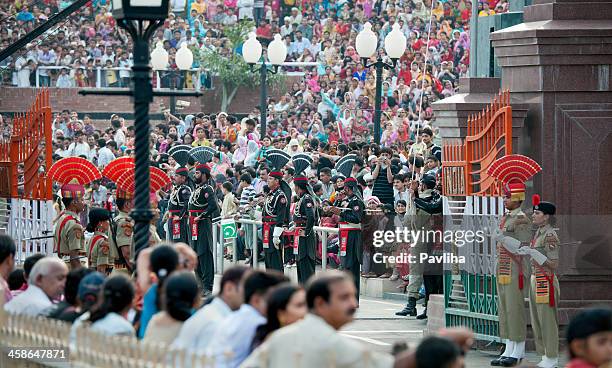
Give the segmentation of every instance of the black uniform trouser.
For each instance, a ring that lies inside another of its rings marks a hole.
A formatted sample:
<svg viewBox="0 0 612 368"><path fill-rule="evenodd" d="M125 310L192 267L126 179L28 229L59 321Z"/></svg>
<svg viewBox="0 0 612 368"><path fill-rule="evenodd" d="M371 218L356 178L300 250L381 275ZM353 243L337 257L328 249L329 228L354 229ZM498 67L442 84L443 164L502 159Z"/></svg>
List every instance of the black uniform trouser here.
<svg viewBox="0 0 612 368"><path fill-rule="evenodd" d="M214 278L214 257L212 252L209 251L202 254L198 254L198 263L196 269L196 274L201 281L203 290L207 291L212 292L213 288Z"/></svg>
<svg viewBox="0 0 612 368"><path fill-rule="evenodd" d="M352 274L356 289L356 297L359 301L360 289L360 271L362 259L361 243L362 239L361 232L360 230L358 231L349 231L348 235L346 255L344 258L343 262L344 269L348 272Z"/></svg>
<svg viewBox="0 0 612 368"><path fill-rule="evenodd" d="M307 281L315 272L316 261L315 260L316 237L313 231L312 234L306 237L300 237L298 247L298 253L297 268L298 280L300 284L305 284Z"/></svg>
<svg viewBox="0 0 612 368"><path fill-rule="evenodd" d="M440 274L423 274L423 281L426 293L425 302L427 303L431 294L443 294L443 276Z"/></svg>
<svg viewBox="0 0 612 368"><path fill-rule="evenodd" d="M192 247L198 256L198 263L195 270L199 280L201 281L203 290L210 291L212 292L214 280L214 255L212 247L214 246L212 236L212 224L211 219L203 218L198 221L198 240L192 240Z"/></svg>
<svg viewBox="0 0 612 368"><path fill-rule="evenodd" d="M281 252L283 248L282 236L281 238L281 242L278 246L278 250L275 246L273 242L273 234L275 226L271 224L269 232L269 241L268 248L264 248L264 258L266 270L277 270L281 272L285 272L284 271Z"/></svg>

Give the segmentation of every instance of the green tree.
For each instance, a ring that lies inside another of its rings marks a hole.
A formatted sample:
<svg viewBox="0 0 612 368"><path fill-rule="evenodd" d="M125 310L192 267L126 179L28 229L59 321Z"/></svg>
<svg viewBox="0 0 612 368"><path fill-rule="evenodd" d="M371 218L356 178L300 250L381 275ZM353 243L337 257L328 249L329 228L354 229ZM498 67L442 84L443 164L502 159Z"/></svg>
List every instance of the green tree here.
<svg viewBox="0 0 612 368"><path fill-rule="evenodd" d="M227 111L228 108L240 87L255 87L260 84L259 73L252 72L249 66L244 60L238 50L246 39L249 32L254 29L254 22L241 22L236 25L231 27L226 27L223 32L227 40L223 46L213 50L199 49L193 45L192 49L194 56L194 60L200 63L200 68L208 70L214 79L217 86L220 86L222 96L221 103L221 111ZM283 80L283 76L278 74L268 75L268 86L271 87L277 85Z"/></svg>

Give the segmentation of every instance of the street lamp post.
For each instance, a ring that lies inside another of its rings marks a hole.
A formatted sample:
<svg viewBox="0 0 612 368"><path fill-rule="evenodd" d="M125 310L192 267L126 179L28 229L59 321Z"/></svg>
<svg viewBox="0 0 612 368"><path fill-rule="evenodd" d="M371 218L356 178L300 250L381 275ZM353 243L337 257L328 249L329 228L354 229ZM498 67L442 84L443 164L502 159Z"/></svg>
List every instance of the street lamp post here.
<svg viewBox="0 0 612 368"><path fill-rule="evenodd" d="M176 88L176 79L181 73L191 69L193 62L193 54L189 48L188 48L186 43L183 43L175 55L175 60L178 70L168 69L168 62L169 56L163 47L162 43L158 42L155 49L151 53L151 64L154 71L159 70L168 70L168 75L172 80L170 87L172 91ZM170 95L170 113L175 116L176 108L175 95Z"/></svg>
<svg viewBox="0 0 612 368"><path fill-rule="evenodd" d="M134 41L133 55L134 61L133 68L133 91L135 115L135 200L135 206L130 215L135 220L134 233L134 244L136 253L148 246L149 238L149 225L153 215L150 208L149 196L150 188L149 165L149 105L153 100L153 91L151 81L151 69L149 65L149 41L156 29L162 25L168 14L169 0L113 0L113 16L116 20L118 25L126 30Z"/></svg>
<svg viewBox="0 0 612 368"><path fill-rule="evenodd" d="M276 74L280 65L285 61L287 53L287 49L280 35L276 34L273 41L268 45L267 52L269 61L272 65L271 69L264 58L258 70L260 74L260 126L261 138L265 137L266 133L267 105L267 77L268 73ZM262 45L256 38L256 33L250 33L248 38L243 45L242 51L244 60L248 64L252 71L255 71L254 65L261 59L262 53Z"/></svg>
<svg viewBox="0 0 612 368"><path fill-rule="evenodd" d="M397 60L403 55L406 48L406 38L400 30L397 22L393 25L392 30L385 38L384 47L386 54L391 58L391 63L385 62L379 53L376 61L368 64L368 60L377 52L378 38L371 28L371 24L367 21L362 31L356 36L356 48L358 53L362 59L362 62L365 68L369 68L374 67L376 72L375 99L374 132L374 142L380 145L381 133L381 124L382 82L382 74L384 69L394 69L397 64Z"/></svg>

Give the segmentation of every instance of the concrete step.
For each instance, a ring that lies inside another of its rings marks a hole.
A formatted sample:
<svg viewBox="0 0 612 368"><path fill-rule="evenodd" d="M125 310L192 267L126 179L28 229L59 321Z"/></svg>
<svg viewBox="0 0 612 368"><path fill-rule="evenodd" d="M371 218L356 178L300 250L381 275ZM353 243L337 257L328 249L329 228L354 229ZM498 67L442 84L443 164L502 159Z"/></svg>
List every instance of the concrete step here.
<svg viewBox="0 0 612 368"><path fill-rule="evenodd" d="M450 300L454 300L458 301L467 302L467 298L463 295L462 294L458 294L452 293L450 297Z"/></svg>
<svg viewBox="0 0 612 368"><path fill-rule="evenodd" d="M453 300L449 302L449 307L454 308L460 309L469 310L469 306L467 302L464 302L456 301Z"/></svg>
<svg viewBox="0 0 612 368"><path fill-rule="evenodd" d="M399 280L393 281L388 280L390 279L371 278L365 278L361 277L360 291L360 295L371 297L379 298L383 298L385 292L391 293L395 293L401 290L396 287L403 282Z"/></svg>

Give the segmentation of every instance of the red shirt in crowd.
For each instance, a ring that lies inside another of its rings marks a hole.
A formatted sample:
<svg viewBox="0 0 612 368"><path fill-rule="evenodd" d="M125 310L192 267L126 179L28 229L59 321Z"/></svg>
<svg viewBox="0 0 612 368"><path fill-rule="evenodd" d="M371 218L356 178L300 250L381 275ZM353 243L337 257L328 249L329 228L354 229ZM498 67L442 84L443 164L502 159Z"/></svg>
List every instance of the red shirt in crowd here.
<svg viewBox="0 0 612 368"><path fill-rule="evenodd" d="M399 73L398 76L398 78L400 78L404 80L405 84L409 85L411 80L412 80L412 75L409 68L404 69L402 68Z"/></svg>
<svg viewBox="0 0 612 368"><path fill-rule="evenodd" d="M259 37L268 39L272 39L272 34L271 25L269 24L263 23L257 29L255 34Z"/></svg>
<svg viewBox="0 0 612 368"><path fill-rule="evenodd" d="M336 30L339 34L343 35L347 34L350 30L350 24L339 21L336 26Z"/></svg>

